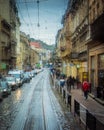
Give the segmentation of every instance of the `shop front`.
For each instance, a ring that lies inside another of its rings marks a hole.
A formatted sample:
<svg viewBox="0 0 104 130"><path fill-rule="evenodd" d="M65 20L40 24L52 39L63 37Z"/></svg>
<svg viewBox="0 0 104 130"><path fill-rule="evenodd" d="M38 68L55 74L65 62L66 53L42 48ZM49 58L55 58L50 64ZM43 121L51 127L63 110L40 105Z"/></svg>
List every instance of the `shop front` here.
<svg viewBox="0 0 104 130"><path fill-rule="evenodd" d="M104 53L100 54L98 56L98 84L97 93L97 97L102 99L103 101L104 99Z"/></svg>
<svg viewBox="0 0 104 130"><path fill-rule="evenodd" d="M102 44L97 44L99 45L89 49L89 80L91 84L91 93L96 97L102 100L104 100L104 43L100 43Z"/></svg>
<svg viewBox="0 0 104 130"><path fill-rule="evenodd" d="M7 64L3 62L0 62L0 73L6 74L7 68Z"/></svg>

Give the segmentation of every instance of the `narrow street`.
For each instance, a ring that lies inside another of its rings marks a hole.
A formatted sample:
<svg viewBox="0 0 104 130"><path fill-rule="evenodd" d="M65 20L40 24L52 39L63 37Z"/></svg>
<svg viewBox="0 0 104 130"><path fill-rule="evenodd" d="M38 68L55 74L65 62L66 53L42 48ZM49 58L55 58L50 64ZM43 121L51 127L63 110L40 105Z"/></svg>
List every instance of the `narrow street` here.
<svg viewBox="0 0 104 130"><path fill-rule="evenodd" d="M44 70L44 71L40 73L33 78L30 83L25 84L20 88L15 91L13 91L12 95L9 95L9 97L4 99L4 100L0 105L0 130L8 130L6 129L13 130L70 130L70 124L73 122L68 122L66 118L64 116L64 112L63 112L59 103L52 90L50 83L50 77L49 72L48 70Z"/></svg>
<svg viewBox="0 0 104 130"><path fill-rule="evenodd" d="M0 0L0 130L83 130L104 130L104 0L30 0Z"/></svg>

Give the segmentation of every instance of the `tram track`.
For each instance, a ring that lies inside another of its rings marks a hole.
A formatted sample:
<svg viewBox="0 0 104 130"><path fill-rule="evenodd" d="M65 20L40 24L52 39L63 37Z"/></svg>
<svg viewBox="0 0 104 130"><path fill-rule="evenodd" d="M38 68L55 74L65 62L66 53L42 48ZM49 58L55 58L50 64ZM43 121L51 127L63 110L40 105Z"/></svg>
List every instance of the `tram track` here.
<svg viewBox="0 0 104 130"><path fill-rule="evenodd" d="M45 119L43 112L44 112L43 105L43 100L42 102L43 96L42 90L43 91L42 89L44 88L41 87L43 83L43 81L42 76L41 76L38 81L33 91L31 102L30 101L28 112L27 118L25 123L24 128L23 130L31 130L29 129L33 130L37 128L35 128L36 125L38 126L37 129L41 129L41 127L45 129L42 130L47 130L43 127L45 126L45 120L44 122ZM40 121L40 125L38 125L36 123L37 121L35 120L39 120L38 121L40 120L35 118L39 118L35 116L38 116L36 115L35 114L35 109L33 112L33 107L34 109L37 104L37 103L36 99L37 101L39 98L39 102L41 99L42 109L40 112L42 112L41 116L42 115L43 115L42 118L44 123L41 122L43 121ZM38 97L36 97L37 93L40 93L41 91L41 95L38 95ZM44 126L41 125L41 123L44 124Z"/></svg>
<svg viewBox="0 0 104 130"><path fill-rule="evenodd" d="M10 130L45 130L71 130L69 129L62 129L64 128L63 123L64 123L65 126L65 122L62 121L66 119L64 119L64 116L61 110L59 105L58 104L54 94L53 94L49 80L49 74L46 70L46 72L42 72L39 77L36 78L36 81L33 81L30 87L32 88L27 92L29 93L26 98L21 104L21 108ZM24 106L26 107L24 110Z"/></svg>
<svg viewBox="0 0 104 130"><path fill-rule="evenodd" d="M42 104L43 116L44 126L44 130L46 130L46 120L45 115L44 102L44 85L43 87L44 83L44 76L43 78L42 91Z"/></svg>
<svg viewBox="0 0 104 130"><path fill-rule="evenodd" d="M35 80L36 78L36 80L34 83L33 81L31 82L30 83L31 86L27 86L30 87L30 90L26 92L29 92L27 93L27 97L25 97L24 101L21 105L21 107L13 122L13 123L10 128L9 130L15 130L13 129L18 130L25 130L25 124L27 127L26 123L27 123L29 111L32 98L33 98L33 93L36 87L39 83L41 79L41 76L38 76L33 79ZM27 129L29 130L28 127ZM28 124L29 126L29 123Z"/></svg>

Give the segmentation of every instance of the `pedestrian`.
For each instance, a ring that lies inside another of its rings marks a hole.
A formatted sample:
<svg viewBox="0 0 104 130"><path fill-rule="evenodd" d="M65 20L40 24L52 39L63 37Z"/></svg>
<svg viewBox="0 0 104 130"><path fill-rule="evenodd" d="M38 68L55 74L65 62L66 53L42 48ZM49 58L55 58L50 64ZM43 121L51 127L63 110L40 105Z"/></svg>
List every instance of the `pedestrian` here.
<svg viewBox="0 0 104 130"><path fill-rule="evenodd" d="M71 76L69 76L66 81L67 89L70 93L71 90Z"/></svg>
<svg viewBox="0 0 104 130"><path fill-rule="evenodd" d="M75 78L73 77L71 77L71 85L73 88L74 90Z"/></svg>
<svg viewBox="0 0 104 130"><path fill-rule="evenodd" d="M0 79L2 79L2 74L0 74Z"/></svg>
<svg viewBox="0 0 104 130"><path fill-rule="evenodd" d="M60 79L60 86L63 87L64 87L65 83L65 80L63 76L61 76Z"/></svg>
<svg viewBox="0 0 104 130"><path fill-rule="evenodd" d="M56 79L59 79L60 77L60 70L56 70Z"/></svg>
<svg viewBox="0 0 104 130"><path fill-rule="evenodd" d="M88 82L86 81L85 80L82 84L82 91L83 89L85 99L88 99L88 95L90 88L90 86Z"/></svg>

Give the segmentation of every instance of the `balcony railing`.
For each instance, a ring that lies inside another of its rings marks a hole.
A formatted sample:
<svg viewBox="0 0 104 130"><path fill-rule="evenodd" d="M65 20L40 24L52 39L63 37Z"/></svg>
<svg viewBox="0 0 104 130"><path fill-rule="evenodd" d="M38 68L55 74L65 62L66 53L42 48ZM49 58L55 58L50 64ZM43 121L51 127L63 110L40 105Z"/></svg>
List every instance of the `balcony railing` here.
<svg viewBox="0 0 104 130"><path fill-rule="evenodd" d="M16 37L14 33L11 33L11 44L17 44L17 41Z"/></svg>
<svg viewBox="0 0 104 130"><path fill-rule="evenodd" d="M79 55L79 53L75 52L71 52L69 56L71 59L78 59Z"/></svg>
<svg viewBox="0 0 104 130"><path fill-rule="evenodd" d="M11 28L11 27L9 23L4 19L1 21L1 30L8 34L9 36Z"/></svg>
<svg viewBox="0 0 104 130"><path fill-rule="evenodd" d="M95 20L91 26L91 34L92 36L91 35L92 39L100 41L103 41L104 43L104 12L100 17Z"/></svg>

